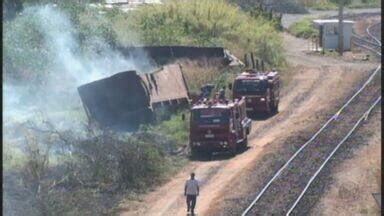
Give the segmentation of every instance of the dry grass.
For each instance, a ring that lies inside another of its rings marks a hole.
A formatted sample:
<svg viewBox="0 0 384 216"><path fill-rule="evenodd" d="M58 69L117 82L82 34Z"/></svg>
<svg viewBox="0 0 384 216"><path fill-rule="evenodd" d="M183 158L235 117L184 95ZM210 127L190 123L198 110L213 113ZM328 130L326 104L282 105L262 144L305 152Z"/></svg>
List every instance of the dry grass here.
<svg viewBox="0 0 384 216"><path fill-rule="evenodd" d="M182 59L177 62L182 65L183 74L184 74L189 90L192 94L196 94L200 93L200 87L206 83L210 83L214 84L218 78L222 74L221 72L223 68L222 64L214 60L205 59L197 61L188 60L186 59Z"/></svg>
<svg viewBox="0 0 384 216"><path fill-rule="evenodd" d="M372 134L366 145L356 150L354 158L345 161L336 168L336 173L333 175L335 180L330 189L320 201L318 205L314 209L314 215L380 215L378 206L373 198L372 193L376 193L381 191L381 170L380 166L381 156L381 147L380 112L370 117L372 122L365 125L366 129L362 132L368 135L370 131Z"/></svg>

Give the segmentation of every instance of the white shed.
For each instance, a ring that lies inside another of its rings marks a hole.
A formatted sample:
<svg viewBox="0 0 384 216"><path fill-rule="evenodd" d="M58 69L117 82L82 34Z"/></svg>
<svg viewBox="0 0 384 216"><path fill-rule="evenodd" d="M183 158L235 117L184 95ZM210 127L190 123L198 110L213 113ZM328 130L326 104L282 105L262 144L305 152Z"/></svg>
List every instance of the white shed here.
<svg viewBox="0 0 384 216"><path fill-rule="evenodd" d="M314 25L319 29L319 46L323 48L324 49L337 49L338 47L338 19L315 19L317 20L313 20ZM350 50L351 46L351 42L352 30L354 22L349 20L343 20L343 34L344 42L343 40L344 51L349 50Z"/></svg>

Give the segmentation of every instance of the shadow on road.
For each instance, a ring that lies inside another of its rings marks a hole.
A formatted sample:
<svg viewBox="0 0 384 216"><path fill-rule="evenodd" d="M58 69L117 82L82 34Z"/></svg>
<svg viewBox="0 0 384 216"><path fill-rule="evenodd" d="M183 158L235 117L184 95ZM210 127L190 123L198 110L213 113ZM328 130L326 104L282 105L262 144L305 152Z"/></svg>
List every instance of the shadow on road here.
<svg viewBox="0 0 384 216"><path fill-rule="evenodd" d="M250 148L248 145L247 147L240 149L238 149L237 153L234 157L230 152L215 152L209 155L205 155L193 156L195 157L190 156L190 160L193 161L218 161L227 160L236 157L236 156L245 152Z"/></svg>
<svg viewBox="0 0 384 216"><path fill-rule="evenodd" d="M276 115L277 113L268 114L266 113L257 113L255 114L247 114L248 118L249 118L253 121L262 121L267 120L267 119L272 117Z"/></svg>

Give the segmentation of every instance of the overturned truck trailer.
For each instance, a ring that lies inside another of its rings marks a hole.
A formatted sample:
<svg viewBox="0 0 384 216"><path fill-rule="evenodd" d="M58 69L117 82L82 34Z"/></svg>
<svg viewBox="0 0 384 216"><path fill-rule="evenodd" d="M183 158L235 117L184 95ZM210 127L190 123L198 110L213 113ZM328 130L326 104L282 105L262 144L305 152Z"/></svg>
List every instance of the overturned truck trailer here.
<svg viewBox="0 0 384 216"><path fill-rule="evenodd" d="M175 59L185 58L193 60L198 60L203 58L212 59L216 59L220 60L222 64L232 66L238 65L242 65L243 63L226 49L222 47L204 47L182 46L143 46L141 47L118 47L118 50L125 56L135 57L139 58L144 53L158 64L163 65L173 61Z"/></svg>
<svg viewBox="0 0 384 216"><path fill-rule="evenodd" d="M180 66L176 64L163 66L160 70L144 75L139 75L134 71L129 71L118 73L112 76L83 85L77 88L86 113L88 117L91 121L95 121L103 127L119 130L136 130L140 124L147 123L153 119L153 108L164 106L172 106L176 104L184 104L189 102L188 92L184 78Z"/></svg>

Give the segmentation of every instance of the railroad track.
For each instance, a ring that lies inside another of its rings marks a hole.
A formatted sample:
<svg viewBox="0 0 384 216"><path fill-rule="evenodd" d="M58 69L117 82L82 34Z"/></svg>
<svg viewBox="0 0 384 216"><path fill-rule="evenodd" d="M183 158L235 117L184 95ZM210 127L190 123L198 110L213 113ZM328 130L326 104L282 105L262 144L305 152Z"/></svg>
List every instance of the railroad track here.
<svg viewBox="0 0 384 216"><path fill-rule="evenodd" d="M359 36L353 33L351 42L357 46L367 49L370 51L375 52L373 53L377 54L381 52L381 45L377 44L375 41L371 41L366 39L363 37Z"/></svg>
<svg viewBox="0 0 384 216"><path fill-rule="evenodd" d="M381 56L381 42L378 38L381 36L377 35L376 36L373 34L379 34L381 30L380 31L381 23L377 23L370 26L366 29L367 35L368 36L362 36L355 34L352 35L351 42L357 46L361 47L373 52L378 55Z"/></svg>
<svg viewBox="0 0 384 216"><path fill-rule="evenodd" d="M350 136L363 121L367 118L369 114L381 99L381 87L373 84L374 79L381 71L381 65L379 65L371 74L367 80L345 104L305 143L294 153L291 157L273 176L264 186L247 208L243 211L242 216L251 215L305 215L297 206L299 205L306 192L321 171L339 148ZM356 42L362 47L370 50L381 56L381 52L376 48L381 46L381 42L372 34L371 30L376 24L366 28L369 37L375 38L371 41L367 40L361 37Z"/></svg>

